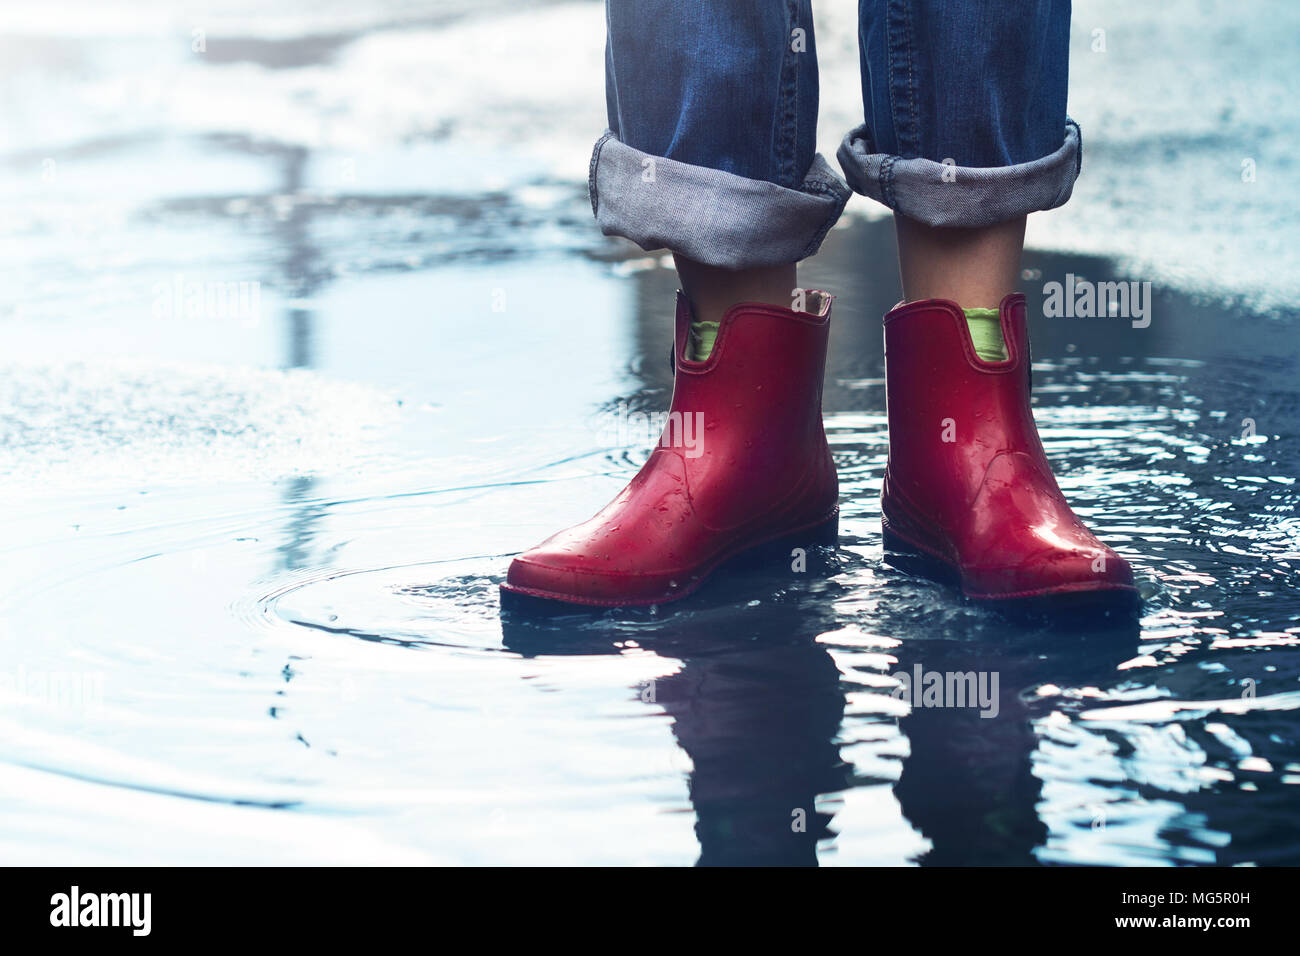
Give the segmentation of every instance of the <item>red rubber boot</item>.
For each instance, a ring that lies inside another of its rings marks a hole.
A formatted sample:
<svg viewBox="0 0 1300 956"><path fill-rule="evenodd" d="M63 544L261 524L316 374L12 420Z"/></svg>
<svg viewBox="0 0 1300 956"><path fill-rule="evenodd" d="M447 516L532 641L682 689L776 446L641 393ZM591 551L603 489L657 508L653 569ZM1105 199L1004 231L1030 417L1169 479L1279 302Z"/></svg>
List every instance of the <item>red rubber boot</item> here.
<svg viewBox="0 0 1300 956"><path fill-rule="evenodd" d="M1138 600L1128 562L1093 536L1072 512L1059 489L1045 455L1030 408L1030 369L1024 295L1012 294L1001 302L1001 326L1009 358L999 362L985 362L974 352L963 311L953 302L935 299L900 305L884 318L889 455L881 501L885 544L891 563L956 583L972 600L1132 605Z"/></svg>
<svg viewBox="0 0 1300 956"><path fill-rule="evenodd" d="M667 425L647 463L618 496L592 519L556 534L513 560L502 591L538 598L594 606L650 605L675 600L693 592L719 564L748 549L786 536L832 533L837 516L838 480L822 426L821 397L831 302L829 294L807 292L811 312L797 312L771 305L744 303L732 307L723 318L710 358L700 363L685 359L691 311L684 294L677 294L674 391Z"/></svg>

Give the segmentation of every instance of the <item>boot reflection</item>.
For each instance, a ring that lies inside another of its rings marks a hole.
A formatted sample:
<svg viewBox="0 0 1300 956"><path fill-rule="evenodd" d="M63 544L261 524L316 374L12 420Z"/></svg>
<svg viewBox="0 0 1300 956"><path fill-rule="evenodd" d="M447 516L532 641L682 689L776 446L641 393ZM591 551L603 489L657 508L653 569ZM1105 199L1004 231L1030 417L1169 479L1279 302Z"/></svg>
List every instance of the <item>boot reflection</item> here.
<svg viewBox="0 0 1300 956"><path fill-rule="evenodd" d="M895 651L901 672L973 673L996 678L997 693L982 717L980 707L915 707L899 724L911 747L894 791L905 816L933 845L918 862L926 866L1036 865L1035 850L1043 844L1048 832L1037 812L1043 782L1034 775L1032 756L1038 742L1023 691L1045 683L1066 681L1081 686L1104 681L1120 663L1134 654L1139 635L1136 622L1124 621L1066 634L1059 626L1043 630L1019 628L1010 623L998 645L950 640L908 640Z"/></svg>
<svg viewBox="0 0 1300 956"><path fill-rule="evenodd" d="M696 832L701 846L700 865L817 865L817 843L830 836L831 815L816 811L816 797L848 787L850 777L834 742L844 714L845 701L834 662L824 648L810 640L773 646L751 645L720 653L685 657L681 672L657 682L657 700L674 719L673 733L691 759L690 794L697 816Z"/></svg>
<svg viewBox="0 0 1300 956"><path fill-rule="evenodd" d="M816 865L818 844L834 835L831 816L817 811L816 800L854 786L852 768L843 761L838 743L846 706L845 683L826 646L816 639L848 624L834 609L848 591L834 580L834 568L818 567L815 586L784 590L755 571L681 602L670 614L615 612L539 616L502 607L505 647L525 655L621 653L627 640L681 665L678 672L654 681L653 702L672 718L674 737L693 763L689 784L702 865ZM1105 683L1136 649L1140 632L1134 620L1019 620L985 613L946 631L941 639L919 632L913 609L882 602L872 610L877 632L900 636L892 670L997 675L997 688L985 717L979 707L913 706L899 724L910 748L894 791L903 815L932 845L917 862L926 865L1032 865L1047 832L1037 813L1042 784L1033 772L1032 757L1038 742L1023 691L1047 682L1082 686Z"/></svg>
<svg viewBox="0 0 1300 956"><path fill-rule="evenodd" d="M817 636L835 627L827 594L785 594L752 607L753 577L711 587L706 594L685 600L667 617L649 614L539 615L536 607L503 604L503 637L506 648L525 655L620 653L624 641L633 636L640 647L681 663L678 672L654 681L652 701L671 717L674 736L693 764L688 783L701 850L697 865L817 865L817 842L832 836L830 815L816 810L817 797L849 787L851 777L835 743L846 706L839 671Z"/></svg>

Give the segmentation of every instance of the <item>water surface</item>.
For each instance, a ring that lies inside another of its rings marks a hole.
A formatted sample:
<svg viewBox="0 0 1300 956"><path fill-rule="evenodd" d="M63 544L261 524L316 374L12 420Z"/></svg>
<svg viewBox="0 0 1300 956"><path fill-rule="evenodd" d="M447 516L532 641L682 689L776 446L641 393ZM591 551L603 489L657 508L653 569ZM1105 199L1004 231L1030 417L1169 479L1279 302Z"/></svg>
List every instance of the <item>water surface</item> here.
<svg viewBox="0 0 1300 956"><path fill-rule="evenodd" d="M1088 523L1134 564L1147 602L1139 621L1007 621L882 564L878 496L887 447L879 318L898 298L891 227L859 206L801 277L837 294L825 410L842 486L841 540L798 571L772 557L726 575L686 602L652 611L534 617L500 612L497 589L512 554L600 508L637 469L653 440L633 413L666 408L673 274L662 261L593 235L583 180L588 133L602 122L598 6L451 6L286 4L274 19L240 8L206 25L207 52L194 54L189 13L130 3L120 17L7 22L5 69L17 97L0 163L9 280L0 292L0 469L6 477L0 584L0 859L12 862L239 862L1092 864L1296 863L1300 717L1297 314L1285 301L1294 269L1249 270L1275 209L1242 189L1235 146L1189 136L1170 157L1134 149L1132 129L1095 122L1098 85L1138 83L1124 31L1151 26L1106 4L1076 5L1076 19L1104 16L1115 56L1103 66L1079 56L1082 119L1104 189L1043 218L1023 279L1035 307L1044 282L1075 276L1155 282L1152 326L1138 330L1122 319L1033 319L1035 413L1065 493ZM893 692L916 669L998 675L995 713L909 705ZM1144 181L1229 246L1160 259L1173 214L1152 222ZM1279 143L1269 84L1239 89L1224 130L1252 129L1264 157ZM167 290L184 283L260 283L256 311L187 308ZM543 71L524 89L501 64L565 45L568 71ZM844 47L820 37L832 79L846 68ZM845 101L841 85L827 92L827 139ZM1150 48L1173 57L1177 37L1157 32ZM1192 196L1211 205L1217 227L1193 216ZM1246 24L1221 44L1260 44Z"/></svg>

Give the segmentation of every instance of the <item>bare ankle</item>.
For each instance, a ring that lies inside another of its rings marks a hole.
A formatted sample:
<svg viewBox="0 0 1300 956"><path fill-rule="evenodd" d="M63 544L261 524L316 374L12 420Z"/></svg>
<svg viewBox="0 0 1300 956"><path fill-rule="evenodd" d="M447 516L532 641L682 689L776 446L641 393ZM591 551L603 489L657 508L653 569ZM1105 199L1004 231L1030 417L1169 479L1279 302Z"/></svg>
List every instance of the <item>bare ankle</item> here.
<svg viewBox="0 0 1300 956"><path fill-rule="evenodd" d="M897 214L895 218L904 295L908 301L935 298L949 299L964 307L997 307L1005 295L1015 291L1018 283L1025 225L1025 217L980 228L942 228L928 226Z"/></svg>
<svg viewBox="0 0 1300 956"><path fill-rule="evenodd" d="M720 322L728 309L740 302L758 302L790 308L796 294L797 272L795 263L751 269L733 270L706 265L675 255L675 262L683 290L691 303L694 319L698 322Z"/></svg>

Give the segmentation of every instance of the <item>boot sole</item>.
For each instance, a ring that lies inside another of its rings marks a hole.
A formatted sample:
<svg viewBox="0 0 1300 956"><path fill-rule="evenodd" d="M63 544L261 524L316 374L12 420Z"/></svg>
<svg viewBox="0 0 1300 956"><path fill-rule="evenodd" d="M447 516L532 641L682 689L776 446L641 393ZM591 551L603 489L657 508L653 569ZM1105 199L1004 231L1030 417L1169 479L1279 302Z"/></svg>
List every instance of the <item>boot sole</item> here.
<svg viewBox="0 0 1300 956"><path fill-rule="evenodd" d="M1137 587L1097 582L1085 582L1006 595L990 595L969 592L963 585L960 570L951 562L902 537L882 522L885 562L895 568L951 586L959 590L970 601L997 609L1030 614L1057 614L1074 611L1124 612L1137 610L1142 605Z"/></svg>
<svg viewBox="0 0 1300 956"><path fill-rule="evenodd" d="M654 606L676 602L697 592L715 572L727 565L761 559L764 554L786 547L804 545L835 545L838 541L838 524L839 510L837 505L829 515L809 524L785 531L724 553L704 568L688 586L669 596L641 599L622 600L587 598L539 589L519 587L503 582L499 587L502 599L517 601L522 608L532 602L541 602L549 605L564 604L572 606L609 608Z"/></svg>

